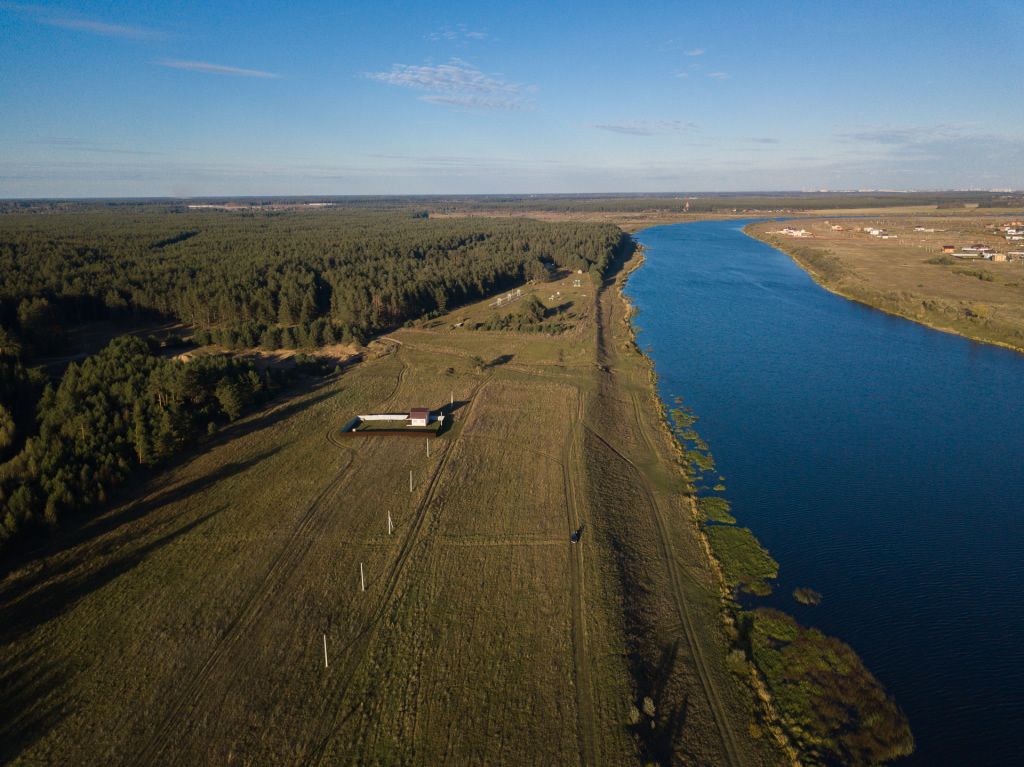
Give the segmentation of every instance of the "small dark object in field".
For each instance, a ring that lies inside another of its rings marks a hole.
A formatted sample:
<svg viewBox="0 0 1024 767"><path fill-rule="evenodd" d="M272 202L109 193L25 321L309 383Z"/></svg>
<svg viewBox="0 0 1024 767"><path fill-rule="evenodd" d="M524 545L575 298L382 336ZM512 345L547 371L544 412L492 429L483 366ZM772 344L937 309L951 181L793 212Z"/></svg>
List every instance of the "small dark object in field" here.
<svg viewBox="0 0 1024 767"><path fill-rule="evenodd" d="M570 539L572 543L577 543L580 539L584 530L584 526L581 525L581 527L572 533Z"/></svg>

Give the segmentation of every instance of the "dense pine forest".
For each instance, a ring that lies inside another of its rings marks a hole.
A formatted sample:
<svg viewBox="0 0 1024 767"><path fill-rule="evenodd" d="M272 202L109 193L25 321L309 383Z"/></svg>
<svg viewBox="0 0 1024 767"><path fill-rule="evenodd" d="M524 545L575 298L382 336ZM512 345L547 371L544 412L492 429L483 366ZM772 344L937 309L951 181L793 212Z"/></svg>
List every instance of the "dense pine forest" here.
<svg viewBox="0 0 1024 767"><path fill-rule="evenodd" d="M227 355L183 362L166 358L155 342L127 334L115 339L99 353L67 366L59 378L43 372L38 363L61 354L73 329L101 319L125 327L156 320L179 321L193 343L215 342L230 348L310 348L338 342L363 343L375 334L532 279L545 279L552 267L586 271L597 281L628 240L615 226L586 223L547 223L522 219L432 219L408 207L374 212L356 207L322 210L188 210L185 206L125 204L9 209L0 218L0 551L7 557L28 536L56 529L67 513L100 508L114 488L141 466L155 466L267 398L285 382Z"/></svg>

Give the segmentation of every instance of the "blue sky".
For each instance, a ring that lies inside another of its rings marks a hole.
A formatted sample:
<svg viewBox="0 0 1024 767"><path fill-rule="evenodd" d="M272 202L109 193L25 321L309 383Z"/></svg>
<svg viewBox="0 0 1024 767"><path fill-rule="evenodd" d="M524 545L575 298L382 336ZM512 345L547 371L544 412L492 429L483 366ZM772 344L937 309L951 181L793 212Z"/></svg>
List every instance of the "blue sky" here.
<svg viewBox="0 0 1024 767"><path fill-rule="evenodd" d="M137 2L0 3L0 197L291 194L626 192L883 188L1024 188L1024 3L1018 0L924 1L629 2L367 3Z"/></svg>

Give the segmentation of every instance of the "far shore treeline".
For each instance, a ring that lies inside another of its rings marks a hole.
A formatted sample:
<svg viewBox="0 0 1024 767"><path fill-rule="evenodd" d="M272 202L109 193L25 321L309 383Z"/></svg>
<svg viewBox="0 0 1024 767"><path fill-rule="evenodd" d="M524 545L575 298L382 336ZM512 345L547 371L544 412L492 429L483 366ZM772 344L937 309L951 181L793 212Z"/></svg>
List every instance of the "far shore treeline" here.
<svg viewBox="0 0 1024 767"><path fill-rule="evenodd" d="M307 349L334 343L363 343L375 334L533 279L545 279L553 268L587 272L596 282L630 240L610 224L477 218L432 220L409 210L189 211L156 206L84 206L60 212L0 214L0 555L7 559L27 536L57 529L68 512L100 508L111 492L139 467L157 465L267 398L285 383L281 375L226 356L201 357L188 363L167 359L155 342L122 334L97 355L69 364L58 380L43 372L40 363L66 352L69 333L96 320L112 321L125 331L156 319L184 324L177 342L218 343L228 348Z"/></svg>

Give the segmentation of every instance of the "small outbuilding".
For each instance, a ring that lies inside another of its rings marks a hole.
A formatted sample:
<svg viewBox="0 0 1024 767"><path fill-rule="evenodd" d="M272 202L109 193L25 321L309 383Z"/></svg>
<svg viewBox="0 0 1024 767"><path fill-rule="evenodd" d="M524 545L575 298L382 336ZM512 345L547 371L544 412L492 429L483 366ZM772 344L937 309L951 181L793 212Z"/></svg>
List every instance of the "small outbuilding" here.
<svg viewBox="0 0 1024 767"><path fill-rule="evenodd" d="M942 253L953 253L955 250L955 246L950 244L942 245Z"/></svg>
<svg viewBox="0 0 1024 767"><path fill-rule="evenodd" d="M412 408L409 413L409 425L423 427L427 426L430 420L431 412L429 408Z"/></svg>

